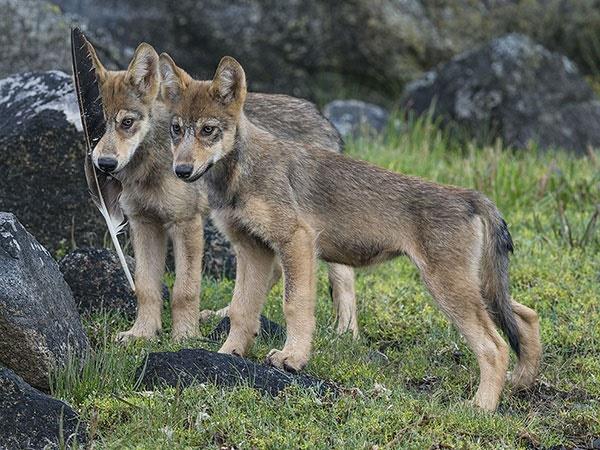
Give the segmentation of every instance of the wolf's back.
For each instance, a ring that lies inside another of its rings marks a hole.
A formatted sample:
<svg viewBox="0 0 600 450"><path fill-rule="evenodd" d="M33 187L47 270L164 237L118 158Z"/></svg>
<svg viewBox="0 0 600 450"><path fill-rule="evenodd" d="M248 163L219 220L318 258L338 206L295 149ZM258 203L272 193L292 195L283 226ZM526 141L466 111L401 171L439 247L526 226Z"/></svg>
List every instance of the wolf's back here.
<svg viewBox="0 0 600 450"><path fill-rule="evenodd" d="M320 113L315 104L306 100L280 94L248 93L244 108L245 115L253 124L271 133L278 139L316 146L338 152L342 152L344 144L340 135L331 122Z"/></svg>

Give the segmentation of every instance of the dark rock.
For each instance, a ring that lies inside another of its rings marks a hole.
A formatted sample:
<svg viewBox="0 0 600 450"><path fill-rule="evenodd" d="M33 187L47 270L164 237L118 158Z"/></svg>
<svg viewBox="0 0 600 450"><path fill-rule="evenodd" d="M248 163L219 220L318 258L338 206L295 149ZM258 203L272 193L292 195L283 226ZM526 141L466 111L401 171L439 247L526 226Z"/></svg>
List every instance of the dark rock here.
<svg viewBox="0 0 600 450"><path fill-rule="evenodd" d="M324 108L323 113L332 123L344 138L378 134L386 127L389 117L388 111L376 105L357 100L336 100L327 104Z"/></svg>
<svg viewBox="0 0 600 450"><path fill-rule="evenodd" d="M286 339L286 329L262 315L260 317L260 334L264 339L282 341ZM224 317L211 332L207 337L207 339L218 342L227 337L230 329L230 321L229 317Z"/></svg>
<svg viewBox="0 0 600 450"><path fill-rule="evenodd" d="M248 385L262 392L275 395L288 386L295 384L307 388L313 388L318 394L323 394L327 391L336 393L337 387L331 383L303 374L294 374L263 364L258 364L240 357L212 352L202 349L184 349L177 352L150 353L145 364L137 369L137 377L145 388L150 389L163 385L184 387L192 384L211 382L221 386L227 386Z"/></svg>
<svg viewBox="0 0 600 450"><path fill-rule="evenodd" d="M58 448L63 441L69 449L76 442L84 445L86 426L73 409L63 402L53 398L33 388L11 370L0 367L0 449L39 449Z"/></svg>
<svg viewBox="0 0 600 450"><path fill-rule="evenodd" d="M49 388L48 376L52 369L65 363L70 358L76 358L84 355L88 348L88 340L82 327L72 294L61 273L57 264L46 250L26 231L13 214L0 212L0 363L12 369L34 386L44 390Z"/></svg>
<svg viewBox="0 0 600 450"><path fill-rule="evenodd" d="M549 51L522 35L512 34L495 40L480 48L461 55L408 86L403 98L403 104L421 115L433 108L435 113L445 124L467 130L471 136L486 141L499 137L508 145L523 149L532 141L538 143L542 149L561 147L581 153L586 151L587 145L600 146L600 127L593 125L600 122L600 102L573 63L563 56Z"/></svg>
<svg viewBox="0 0 600 450"><path fill-rule="evenodd" d="M236 263L235 258L235 254L229 242L224 235L223 236L208 217L204 225L204 235L205 243L203 261L203 273L216 279L227 278L235 279L235 269Z"/></svg>
<svg viewBox="0 0 600 450"><path fill-rule="evenodd" d="M135 294L131 289L117 255L114 251L106 249L90 248L81 248L73 251L60 260L59 267L67 283L71 289L80 313L87 313L105 310L118 310L130 318L135 316L137 304ZM128 266L133 275L135 271L135 261L131 256L126 256ZM169 290L163 283L163 299L169 300Z"/></svg>
<svg viewBox="0 0 600 450"><path fill-rule="evenodd" d="M84 144L78 108L73 89L71 77L61 72L26 73L0 80L0 174L0 210L7 210L15 213L27 229L32 232L41 243L53 253L72 245L73 241L78 245L96 245L101 243L107 231L102 217L91 201L83 171Z"/></svg>

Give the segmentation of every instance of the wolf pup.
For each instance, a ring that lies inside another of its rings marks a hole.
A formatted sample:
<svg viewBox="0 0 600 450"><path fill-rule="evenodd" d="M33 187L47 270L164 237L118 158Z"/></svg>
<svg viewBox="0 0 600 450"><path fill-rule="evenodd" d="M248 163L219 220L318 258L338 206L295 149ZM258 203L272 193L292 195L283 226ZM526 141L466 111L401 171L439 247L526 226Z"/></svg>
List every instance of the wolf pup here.
<svg viewBox="0 0 600 450"><path fill-rule="evenodd" d="M96 146L92 156L94 165L120 181L122 189L119 202L130 222L136 265L135 276L138 304L137 317L131 330L118 334L118 340L153 337L161 330L162 295L161 282L164 272L167 238L172 238L176 269L172 306L172 336L176 341L197 335L199 328L199 305L203 243L203 222L208 213L206 191L201 185L184 183L173 174L169 134L170 118L159 98L159 56L150 45L143 43L137 49L127 71L109 71L104 68L90 44L89 49L95 66L103 103L106 122L106 132ZM338 151L343 143L331 124L308 102L286 96L257 94L249 97L246 109L249 118L275 135L281 135L293 140L306 139L318 142ZM351 268L331 263L329 270L333 298L338 318L338 332L351 331L358 335L354 289L354 276Z"/></svg>
<svg viewBox="0 0 600 450"><path fill-rule="evenodd" d="M539 367L541 350L537 313L515 301L509 295L508 266L512 243L506 224L494 204L479 192L434 183L389 171L324 149L311 139L289 140L253 124L243 112L247 94L245 73L239 63L231 57L222 58L212 81L196 81L178 67L167 54L160 56L161 90L170 112L174 172L189 183L201 179L207 188L212 215L234 244L237 256L237 279L229 312L231 331L220 352L243 355L253 342L259 327L259 314L269 287L268 283L277 255L282 262L285 283L284 306L288 335L283 349L270 351L266 360L275 366L292 370L302 370L309 358L315 322L315 279L317 259L358 267L376 263L406 254L419 269L425 284L441 309L458 328L477 357L480 369L480 383L473 404L487 410L494 410L497 406L505 380L509 358L508 347L496 327L503 329L519 359L512 378L517 385L524 386L533 382Z"/></svg>

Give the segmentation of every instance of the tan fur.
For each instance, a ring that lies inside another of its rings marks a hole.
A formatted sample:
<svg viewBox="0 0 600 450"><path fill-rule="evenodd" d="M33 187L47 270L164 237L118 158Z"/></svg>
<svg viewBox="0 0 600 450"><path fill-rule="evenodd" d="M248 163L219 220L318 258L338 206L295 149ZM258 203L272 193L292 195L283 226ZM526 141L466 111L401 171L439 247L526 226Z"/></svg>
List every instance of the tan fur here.
<svg viewBox="0 0 600 450"><path fill-rule="evenodd" d="M198 335L200 286L203 245L203 222L208 214L208 202L205 189L199 184L193 185L182 182L173 174L169 134L171 119L159 97L159 87L163 89L162 96L166 96L169 80L159 83L159 57L151 46L144 43L138 47L127 71L107 71L97 57L93 47L89 46L99 82L107 127L105 134L94 149L93 160L97 166L100 157L117 158L118 166L112 175L123 184L119 202L130 222L134 253L137 261L135 274L138 305L137 317L131 329L118 334L118 340L125 341L136 338L153 338L161 329L162 295L162 279L164 272L167 238L173 242L176 272L172 303L172 338L177 341ZM255 94L252 99L252 106L257 111L252 115L261 120L265 117L276 117L278 121L275 128L278 132L305 135L310 132L310 121L324 121L308 103L290 97ZM333 300L340 309L348 310L355 316L355 299L346 295ZM335 284L353 285L353 272L348 268L343 278L334 280L333 290L337 292L343 290ZM291 118L302 117L308 124L298 126ZM123 119L134 119L131 127L123 129ZM268 287L280 277L280 270L273 270L273 278ZM325 140L334 145L337 135L333 134ZM357 325L353 322L347 329L357 334ZM329 270L340 271L334 264ZM203 312L203 317L209 317L209 312ZM225 314L228 308L223 308L220 313Z"/></svg>
<svg viewBox="0 0 600 450"><path fill-rule="evenodd" d="M243 68L232 58L226 57L220 63L212 82L195 81L175 66L171 59L161 55L161 73L168 74L169 86L167 105L178 128L171 131L174 168L183 163L193 166L190 182L201 178L207 189L212 216L236 246L239 258L234 298L229 311L232 331L220 352L243 354L251 345L256 334L258 319L267 292L274 255L280 258L285 280L284 309L289 335L282 350L272 350L266 358L271 364L291 370L302 370L309 358L314 327L316 259L352 266L365 266L406 254L420 270L423 280L439 307L457 327L475 354L480 368L480 382L473 404L487 410L496 409L504 384L508 363L508 347L496 328L501 327L520 356L515 375L518 384L533 383L540 360L539 330L536 313L511 299L508 290L508 255L512 249L512 241L505 222L491 201L476 191L441 185L389 171L333 153L306 141L292 142L255 125L245 117L246 80ZM218 124L204 133L200 132L207 124Z"/></svg>

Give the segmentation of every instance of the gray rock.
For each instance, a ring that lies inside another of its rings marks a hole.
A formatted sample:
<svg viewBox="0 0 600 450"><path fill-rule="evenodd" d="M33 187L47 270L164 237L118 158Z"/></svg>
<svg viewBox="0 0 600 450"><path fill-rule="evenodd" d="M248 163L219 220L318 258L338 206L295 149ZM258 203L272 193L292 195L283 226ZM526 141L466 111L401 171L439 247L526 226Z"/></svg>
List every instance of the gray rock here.
<svg viewBox="0 0 600 450"><path fill-rule="evenodd" d="M263 364L258 364L238 356L217 353L202 349L184 349L177 352L170 352L150 353L145 363L137 369L136 378L141 380L141 385L148 389L152 389L165 385L171 386L184 387L199 383L211 382L217 385L230 387L242 385L248 385L262 392L276 395L287 387L295 384L305 388L313 388L317 394L324 394L328 392L335 393L339 390L334 384L303 374L294 374Z"/></svg>
<svg viewBox="0 0 600 450"><path fill-rule="evenodd" d="M49 389L48 375L54 368L66 363L69 358L77 358L83 356L88 349L88 341L80 321L70 289L65 282L57 264L43 246L23 228L14 215L9 213L0 213L0 337L0 363L13 370L34 386L43 390Z"/></svg>
<svg viewBox="0 0 600 450"><path fill-rule="evenodd" d="M11 370L0 366L0 449L46 449L59 448L60 442L64 442L69 449L76 442L82 445L86 442L86 426L73 409L63 402L53 398L33 388Z"/></svg>
<svg viewBox="0 0 600 450"><path fill-rule="evenodd" d="M530 141L537 142L542 149L560 147L582 153L588 145L600 146L600 103L590 87L572 62L564 56L551 52L522 35L512 34L495 40L477 49L458 56L439 68L407 86L402 102L404 106L422 114L433 108L435 116L439 117L445 124L467 130L470 135L486 142L499 136L506 144L519 148L525 148Z"/></svg>
<svg viewBox="0 0 600 450"><path fill-rule="evenodd" d="M323 109L323 113L332 123L344 138L379 134L386 126L389 118L389 112L383 108L379 106L358 100L336 100L327 104Z"/></svg>
<svg viewBox="0 0 600 450"><path fill-rule="evenodd" d="M13 211L27 228L52 254L73 244L93 246L101 244L107 231L103 219L91 201L83 172L84 142L76 99L73 90L71 77L62 72L52 71L16 75L0 80L0 174L0 210Z"/></svg>

